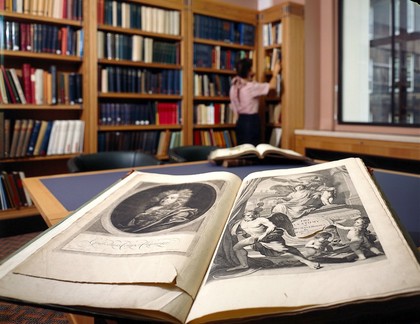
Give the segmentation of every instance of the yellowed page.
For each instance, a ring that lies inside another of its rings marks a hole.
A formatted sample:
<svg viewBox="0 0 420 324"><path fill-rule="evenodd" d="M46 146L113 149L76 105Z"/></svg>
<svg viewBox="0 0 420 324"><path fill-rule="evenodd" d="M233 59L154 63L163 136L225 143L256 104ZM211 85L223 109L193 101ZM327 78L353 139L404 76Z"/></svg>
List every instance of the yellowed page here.
<svg viewBox="0 0 420 324"><path fill-rule="evenodd" d="M246 316L298 311L402 294L420 294L420 267L414 250L406 241L395 220L362 162L356 158L289 170L270 171L255 173L245 178L208 272L188 318L192 323L218 319L223 320Z"/></svg>
<svg viewBox="0 0 420 324"><path fill-rule="evenodd" d="M232 158L240 157L248 155L253 155L257 156L258 153L254 145L250 144L243 144L234 147L228 148L222 148L212 151L209 156L209 160L216 160Z"/></svg>
<svg viewBox="0 0 420 324"><path fill-rule="evenodd" d="M240 184L240 179L231 173L219 172L188 176L173 176L134 172L94 199L2 265L0 269L0 295L35 302L94 307L107 307L170 311L180 320L184 319L204 275ZM49 288L40 290L41 285Z"/></svg>
<svg viewBox="0 0 420 324"><path fill-rule="evenodd" d="M293 157L300 158L304 158L304 156L299 153L292 150L288 149L279 148L269 144L258 144L256 148L260 155L263 156L266 152L273 153L277 153L286 157L290 156Z"/></svg>

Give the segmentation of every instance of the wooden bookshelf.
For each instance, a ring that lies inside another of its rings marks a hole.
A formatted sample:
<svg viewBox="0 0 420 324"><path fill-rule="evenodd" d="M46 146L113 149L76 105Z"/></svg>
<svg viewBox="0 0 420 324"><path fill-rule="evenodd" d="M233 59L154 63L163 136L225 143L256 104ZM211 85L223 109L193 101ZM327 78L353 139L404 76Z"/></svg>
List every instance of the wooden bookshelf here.
<svg viewBox="0 0 420 324"><path fill-rule="evenodd" d="M257 11L216 1L207 0L205 1L192 1L189 18L189 32L188 53L192 53L188 59L189 65L188 73L189 77L188 93L189 95L188 102L191 109L188 114L188 131L189 144L227 146L236 145L236 139L234 135L235 119L229 108L229 95L230 81L235 75L235 63L241 55L254 57L257 37ZM250 40L243 40L241 32L239 39L233 38L229 31L249 26L253 31ZM225 36L215 33L218 25L226 31Z"/></svg>
<svg viewBox="0 0 420 324"><path fill-rule="evenodd" d="M131 137L140 137L144 132L153 133L158 139L162 132L170 132L183 133L184 125L183 119L186 114L185 97L184 91L186 83L184 75L185 57L185 37L184 6L182 1L170 0L154 1L129 0L118 2L116 10L117 16L112 16L112 9L104 7L103 11L97 11L93 20L97 22L95 33L97 48L90 58L91 62L96 62L95 72L96 78L95 86L97 90L96 99L92 104L96 121L92 123L92 151L104 151L108 147L119 148L115 143L103 144L110 139L114 138L112 134L122 133ZM134 142L132 146L124 149L139 149L163 158L168 154L157 153L158 146L146 147ZM172 108L172 113L177 122L169 121L160 112L160 107L170 104ZM110 117L111 124L104 124L100 121L108 119L99 117L107 113L116 115L118 120L122 119L121 115L124 109L124 122L113 123L114 119ZM149 116L145 123L138 121L135 116L126 117L128 113L133 115L141 110L153 110L157 110L153 113L142 111ZM124 6L139 16L137 21L123 18ZM165 21L171 21L175 14L174 25L168 27ZM130 84L126 84L117 78L126 78ZM117 87L121 84L120 89L111 86L111 80ZM105 85L104 73L107 77L108 85ZM138 50L128 51L126 47L130 47ZM157 48L158 44L163 46L161 51ZM151 82L156 82L158 86L151 86ZM180 142L181 146L184 141L181 137ZM112 76L115 70L115 81ZM97 4L105 2L97 0ZM154 141L159 142L155 137Z"/></svg>
<svg viewBox="0 0 420 324"><path fill-rule="evenodd" d="M22 88L22 94L13 91L9 88L1 92L0 114L3 120L10 120L10 145L12 142L16 120L38 120L46 121L51 123L56 120L79 120L85 122L85 118L90 115L86 111L87 104L82 100L87 97L86 91L87 87L80 84L86 83L85 70L86 57L83 53L89 45L83 37L85 30L86 22L83 18L89 10L88 1L74 1L75 6L69 10L52 11L54 4L47 8L46 3L39 2L40 6L36 8L42 11L33 12L26 8L20 12L15 12L10 1L4 3L5 7L0 12L4 44L0 45L0 62L5 71L14 69L19 80L14 82L15 89ZM68 159L81 151L50 153L31 154L28 150L29 142L20 142L21 147L20 154L11 154L11 147L7 148L3 141L1 150L0 167L5 172L23 171L26 176L35 176L66 172L66 163ZM37 79L36 86L41 82L44 88L41 95L35 101L35 92L24 87L28 85L28 74L24 74L24 65L38 71L43 74L42 80ZM0 219L16 218L37 215L35 207L23 207L16 209L11 209L0 212ZM51 66L55 66L57 75L62 76L65 83L69 82L69 74L74 82L77 74L80 82L79 97L72 97L77 85L61 87L58 78L56 83L49 80L54 80ZM57 86L57 92L53 91L52 83ZM66 34L68 38L67 43L59 39L64 39ZM6 140L3 133L2 141Z"/></svg>
<svg viewBox="0 0 420 324"><path fill-rule="evenodd" d="M281 74L281 89L280 93L273 92L261 100L262 104L265 108L262 112L262 117L270 132L275 129L281 129L281 147L291 149L295 149L295 139L294 130L297 128L303 128L304 124L304 14L304 6L290 2L286 2L264 10L259 13L258 25L259 29L258 64L258 77L260 81L265 81L271 78L271 72L269 68L274 51L281 52L282 71ZM280 103L281 107L280 119L270 123L267 117L269 114L268 109ZM267 35L264 35L268 26L273 29L280 24L281 38L279 42L275 37L275 32L272 33L273 39L267 42ZM266 139L268 141L270 133ZM267 64L267 56L269 59Z"/></svg>
<svg viewBox="0 0 420 324"><path fill-rule="evenodd" d="M179 33L175 35L170 33L152 31L141 28L129 28L121 25L107 23L101 18L103 14L98 12L98 6L103 0L91 1L83 0L82 5L82 12L85 19L78 20L57 18L30 13L18 13L7 10L0 11L3 20L23 23L46 24L56 26L69 26L75 29L83 30L83 56L59 55L51 53L20 51L5 48L0 50L1 62L6 68L13 67L20 71L23 63L30 63L45 69L54 64L63 71L81 73L83 78L83 103L48 105L8 104L0 103L0 110L7 118L68 119L78 119L85 122L85 130L83 148L83 153L93 153L98 151L101 134L109 132L139 133L156 131L167 134L176 133L181 145L192 145L197 132L216 133L221 137L223 133L234 136L235 123L231 121L214 124L194 122L194 114L193 107L199 104L224 104L228 110L229 98L227 94L205 95L194 95L194 74L217 76L228 79L235 75L234 66L194 66L193 45L205 45L234 53L243 52L253 57L260 81L262 74L260 57L261 27L264 22L278 20L284 21L284 39L282 50L284 60L283 71L284 89L288 89L282 96L281 100L288 112L282 116L282 120L290 122L281 126L287 128L286 135L294 128L300 126L303 115L303 62L302 42L303 34L303 15L301 6L290 4L278 6L261 12L215 0L204 0L187 2L180 0L126 0L117 2L128 4L179 12ZM98 70L105 67L157 71L179 71L181 75L180 80L180 94L156 93L101 91L101 80ZM99 56L98 32L122 35L126 37L140 36L154 41L175 44L178 48L178 61L170 63L116 58ZM136 104L153 102L178 102L181 118L177 124L157 123L153 125L129 125L125 124L103 125L100 121L100 105L106 103ZM254 28L254 42L251 44L194 36L194 21L196 14L230 22L246 24ZM8 158L0 159L0 166L6 170L23 170L27 176L36 176L67 172L66 161L74 155L64 154L60 155ZM292 135L283 137L282 146L291 147ZM163 160L167 157L161 151L157 156Z"/></svg>

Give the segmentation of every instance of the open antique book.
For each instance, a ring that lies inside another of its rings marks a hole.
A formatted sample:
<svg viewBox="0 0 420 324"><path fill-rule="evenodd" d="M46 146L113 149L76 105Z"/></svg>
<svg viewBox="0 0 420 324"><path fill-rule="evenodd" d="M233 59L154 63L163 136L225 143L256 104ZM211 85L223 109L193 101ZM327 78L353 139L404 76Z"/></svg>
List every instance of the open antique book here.
<svg viewBox="0 0 420 324"><path fill-rule="evenodd" d="M209 154L208 160L213 163L219 164L223 164L226 166L234 166L238 164L241 165L240 161L251 164L262 162L258 160L269 159L271 163L275 159L278 161L299 161L310 162L311 159L292 150L279 148L269 144L259 144L255 146L251 144L243 144L229 148L220 148L213 151Z"/></svg>
<svg viewBox="0 0 420 324"><path fill-rule="evenodd" d="M0 297L5 300L60 307L127 318L150 319L179 323L238 320L248 318L295 316L315 312L323 314L345 305L362 305L370 301L381 303L391 300L417 300L420 295L420 267L418 253L393 215L361 160L351 158L310 166L253 173L242 180L230 172L215 172L186 176L161 175L134 171L116 183L2 263L0 267Z"/></svg>

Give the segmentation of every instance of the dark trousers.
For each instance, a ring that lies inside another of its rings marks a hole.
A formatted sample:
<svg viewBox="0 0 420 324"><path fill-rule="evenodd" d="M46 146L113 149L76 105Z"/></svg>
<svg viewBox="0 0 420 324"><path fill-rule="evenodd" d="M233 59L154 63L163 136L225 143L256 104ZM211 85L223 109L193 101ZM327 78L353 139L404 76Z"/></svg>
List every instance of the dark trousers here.
<svg viewBox="0 0 420 324"><path fill-rule="evenodd" d="M236 126L236 131L237 143L238 145L247 143L257 145L262 142L260 137L261 133L261 127L260 118L258 114L240 114L237 121Z"/></svg>

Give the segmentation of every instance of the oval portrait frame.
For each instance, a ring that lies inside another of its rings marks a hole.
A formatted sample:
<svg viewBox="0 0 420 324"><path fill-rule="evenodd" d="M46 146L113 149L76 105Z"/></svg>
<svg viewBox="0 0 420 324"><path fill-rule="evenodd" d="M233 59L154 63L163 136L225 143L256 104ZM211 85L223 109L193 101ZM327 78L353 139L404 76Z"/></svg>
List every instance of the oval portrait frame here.
<svg viewBox="0 0 420 324"><path fill-rule="evenodd" d="M192 226L203 219L209 209L215 204L220 189L213 184L206 182L194 182L196 183L172 184L161 184L143 189L138 190L129 196L121 199L111 208L108 209L101 218L102 225L110 234L121 235L137 236L143 234L162 234L166 232L175 232L186 228ZM139 228L136 232L132 231L124 230L122 224L127 224L136 214L143 213L151 206L151 203L158 194L172 190L184 190L186 189L191 190L192 194L184 206L198 210L192 217L184 222L175 225L161 226L159 230L153 230L153 226L146 231Z"/></svg>

